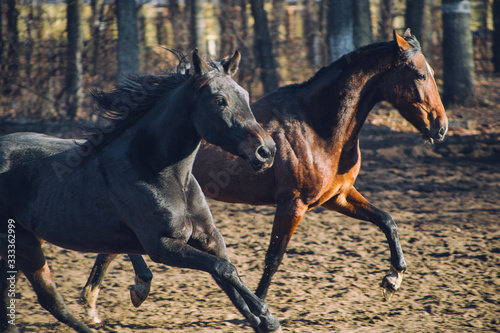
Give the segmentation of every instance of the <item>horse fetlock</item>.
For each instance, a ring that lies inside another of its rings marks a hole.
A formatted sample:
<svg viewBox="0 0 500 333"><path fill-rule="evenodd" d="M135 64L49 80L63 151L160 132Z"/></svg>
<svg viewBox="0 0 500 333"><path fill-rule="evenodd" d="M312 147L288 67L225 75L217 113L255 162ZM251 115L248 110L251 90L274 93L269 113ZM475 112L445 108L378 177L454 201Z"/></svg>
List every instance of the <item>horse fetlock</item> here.
<svg viewBox="0 0 500 333"><path fill-rule="evenodd" d="M404 271L399 271L396 269L391 265L390 269L384 278L381 285L383 289L384 299L389 302L395 293L400 287L402 282L403 276Z"/></svg>
<svg viewBox="0 0 500 333"><path fill-rule="evenodd" d="M281 326L278 320L272 315L268 312L267 311L267 315L263 316L260 317L261 321L261 323L258 328L260 330L257 332L281 332Z"/></svg>

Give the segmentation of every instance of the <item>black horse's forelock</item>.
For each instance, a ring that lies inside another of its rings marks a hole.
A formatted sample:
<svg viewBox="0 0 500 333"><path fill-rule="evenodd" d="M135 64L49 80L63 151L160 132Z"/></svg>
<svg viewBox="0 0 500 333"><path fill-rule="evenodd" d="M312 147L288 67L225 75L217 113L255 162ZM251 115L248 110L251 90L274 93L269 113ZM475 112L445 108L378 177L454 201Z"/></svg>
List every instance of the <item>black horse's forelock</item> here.
<svg viewBox="0 0 500 333"><path fill-rule="evenodd" d="M95 150L104 146L142 118L161 100L167 97L178 87L184 83L192 84L196 89L200 89L219 73L219 68L215 65L210 65L214 69L202 75L191 75L186 68L185 56L179 58L179 65L160 75L142 75L134 74L124 75L114 89L108 92L95 89L91 90L92 106L92 112L99 120L96 126L83 128L87 133L86 140L83 146L93 145ZM99 144L95 144L97 137Z"/></svg>

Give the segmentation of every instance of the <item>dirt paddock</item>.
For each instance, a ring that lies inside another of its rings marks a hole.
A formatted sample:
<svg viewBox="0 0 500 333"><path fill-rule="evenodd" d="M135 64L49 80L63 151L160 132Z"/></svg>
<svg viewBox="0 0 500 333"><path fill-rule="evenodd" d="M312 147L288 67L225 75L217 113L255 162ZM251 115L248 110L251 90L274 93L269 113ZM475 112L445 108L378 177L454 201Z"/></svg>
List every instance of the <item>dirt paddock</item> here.
<svg viewBox="0 0 500 333"><path fill-rule="evenodd" d="M398 226L401 242L409 267L400 289L390 302L385 302L379 285L389 266L389 250L382 232L370 223L362 222L319 208L307 213L291 241L286 257L271 286L268 303L274 315L279 318L286 332L500 332L500 139L498 134L452 135L443 143L433 147L423 144L416 133L386 133L378 127L368 126L361 139L363 162L356 186L372 203L392 214ZM171 268L149 262L154 274L151 296L139 309L134 308L129 300L129 288L134 278L131 264L123 255L111 265L98 303L103 323L91 326L101 332L252 332L250 328L207 273ZM230 255L243 279L254 290L261 274L275 207L256 207L209 201L216 223L225 238ZM45 251L60 291L75 314L83 318L85 313L77 299L93 263L94 255L77 253L46 244ZM34 293L23 276L17 283L16 323L21 332L72 332L64 325L60 324L37 303Z"/></svg>

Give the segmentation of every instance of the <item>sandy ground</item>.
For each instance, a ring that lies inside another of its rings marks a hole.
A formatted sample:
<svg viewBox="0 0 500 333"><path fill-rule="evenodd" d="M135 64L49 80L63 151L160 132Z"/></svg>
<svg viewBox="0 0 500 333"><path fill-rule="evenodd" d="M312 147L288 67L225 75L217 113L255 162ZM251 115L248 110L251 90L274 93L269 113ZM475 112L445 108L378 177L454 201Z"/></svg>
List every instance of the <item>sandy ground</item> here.
<svg viewBox="0 0 500 333"><path fill-rule="evenodd" d="M401 288L390 302L384 301L379 285L389 266L389 250L382 232L370 223L362 222L319 208L307 213L290 243L286 257L271 286L268 303L274 315L279 318L285 332L500 332L500 139L499 134L452 135L443 143L436 146L423 145L417 134L388 132L382 127L368 126L362 137L363 164L356 186L372 203L392 214L398 225L401 242L409 266ZM137 310L129 301L129 287L134 282L131 263L123 255L113 263L104 283L99 302L102 324L91 326L101 332L252 332L250 327L207 273L167 267L149 262L154 274L152 289L149 299ZM216 223L225 238L230 256L246 284L255 289L260 278L275 207L256 207L209 201ZM46 244L45 251L60 291L75 314L84 319L85 312L77 300L93 262L94 255L71 252ZM21 296L17 301L16 323L21 332L72 332L69 328L59 323L37 303L34 293L25 279L21 278L16 285Z"/></svg>

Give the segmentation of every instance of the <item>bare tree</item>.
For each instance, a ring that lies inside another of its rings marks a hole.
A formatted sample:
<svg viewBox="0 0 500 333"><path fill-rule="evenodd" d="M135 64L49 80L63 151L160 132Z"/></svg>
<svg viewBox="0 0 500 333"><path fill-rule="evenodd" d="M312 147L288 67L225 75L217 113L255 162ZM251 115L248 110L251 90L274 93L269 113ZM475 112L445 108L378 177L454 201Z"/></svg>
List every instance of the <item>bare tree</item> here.
<svg viewBox="0 0 500 333"><path fill-rule="evenodd" d="M69 118L74 119L77 115L82 89L82 66L81 62L83 43L81 28L81 17L80 13L82 2L82 0L67 0L67 42L68 40L67 53L66 82L66 113Z"/></svg>
<svg viewBox="0 0 500 333"><path fill-rule="evenodd" d="M442 7L443 31L443 91L442 98L445 106L452 105L469 105L477 103L477 99L474 87L474 75L473 46L472 35L470 27L471 17L471 9L469 1L453 0L443 0Z"/></svg>
<svg viewBox="0 0 500 333"><path fill-rule="evenodd" d="M424 30L424 18L426 2L425 0L406 0L406 4L405 21L406 28L410 28L413 35L417 37L420 42L422 47L424 46L423 43L422 34Z"/></svg>
<svg viewBox="0 0 500 333"><path fill-rule="evenodd" d="M494 72L496 73L500 73L500 0L494 0L493 5L494 32L493 50L493 54Z"/></svg>
<svg viewBox="0 0 500 333"><path fill-rule="evenodd" d="M184 50L187 46L186 29L185 20L185 14L181 11L180 6L178 0L169 0L168 9L169 14L168 17L172 25L174 41L174 48L178 50Z"/></svg>
<svg viewBox="0 0 500 333"><path fill-rule="evenodd" d="M239 24L239 12L238 7L235 0L221 0L219 8L220 8L219 19L220 29L221 33L219 47L219 55L223 57L232 54L237 47L238 43Z"/></svg>
<svg viewBox="0 0 500 333"><path fill-rule="evenodd" d="M104 24L104 0L91 0L91 6L92 12L91 21L93 49L92 62L92 74L96 75L98 71L99 57L99 52L100 44L102 36L102 28Z"/></svg>
<svg viewBox="0 0 500 333"><path fill-rule="evenodd" d="M116 0L116 7L118 27L118 48L117 52L118 68L118 79L125 73L132 73L137 72L139 68L138 57L138 39L136 0Z"/></svg>
<svg viewBox="0 0 500 333"><path fill-rule="evenodd" d="M329 7L327 19L327 43L329 50L330 58L331 62L336 60L346 53L350 52L354 49L353 32L353 13L351 0L329 0Z"/></svg>
<svg viewBox="0 0 500 333"><path fill-rule="evenodd" d="M379 16L378 35L378 39L384 41L388 40L392 37L393 23L393 14L394 0L380 0L379 11L380 15Z"/></svg>
<svg viewBox="0 0 500 333"><path fill-rule="evenodd" d="M251 8L254 19L254 50L256 58L260 71L261 78L264 88L264 92L268 93L278 88L279 84L279 79L275 57L273 51L273 46L268 24L267 13L264 8L264 0L251 0Z"/></svg>
<svg viewBox="0 0 500 333"><path fill-rule="evenodd" d="M315 11L314 8L315 0L304 0L303 25L304 31L303 33L307 50L307 58L311 66L315 71L319 68L321 64L320 33L318 27L318 11Z"/></svg>
<svg viewBox="0 0 500 333"><path fill-rule="evenodd" d="M7 18L7 28L6 32L7 52L6 61L1 64L2 68L1 68L3 88L3 94L9 95L15 92L19 70L19 49L20 51L19 39L18 20L19 12L16 6L16 0L6 0L7 8L6 14Z"/></svg>
<svg viewBox="0 0 500 333"><path fill-rule="evenodd" d="M354 47L357 48L372 43L373 41L372 25L370 7L370 0L352 0L353 20L353 35Z"/></svg>
<svg viewBox="0 0 500 333"><path fill-rule="evenodd" d="M191 0L191 24L190 28L191 34L191 48L197 47L201 54L206 55L205 27L204 10L203 6L204 2L203 0Z"/></svg>

